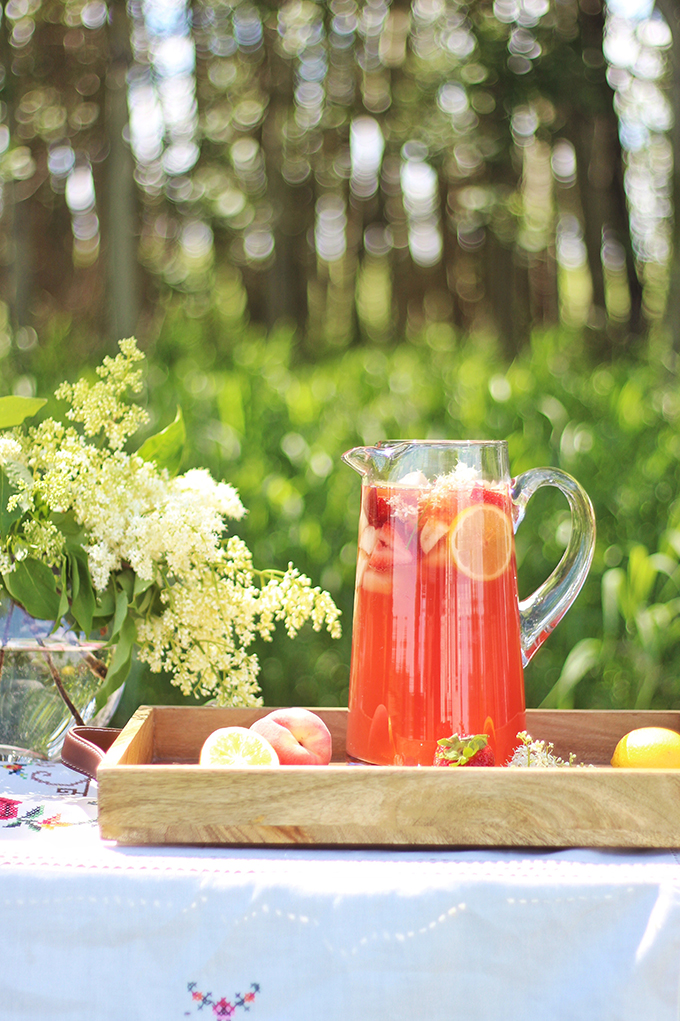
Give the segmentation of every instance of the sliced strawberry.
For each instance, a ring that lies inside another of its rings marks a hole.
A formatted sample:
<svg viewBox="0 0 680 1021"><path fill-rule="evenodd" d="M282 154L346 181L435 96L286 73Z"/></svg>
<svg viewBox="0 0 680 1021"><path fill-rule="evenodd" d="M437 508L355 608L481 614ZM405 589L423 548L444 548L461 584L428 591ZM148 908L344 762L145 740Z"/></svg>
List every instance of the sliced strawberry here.
<svg viewBox="0 0 680 1021"><path fill-rule="evenodd" d="M509 502L508 493L500 489L482 485L473 487L471 495L471 503L482 503L493 504L506 512L509 512Z"/></svg>
<svg viewBox="0 0 680 1021"><path fill-rule="evenodd" d="M445 767L454 766L495 766L495 758L493 750L488 744L488 738L486 734L472 735L462 735L455 734L448 738L439 739L434 757L433 765Z"/></svg>
<svg viewBox="0 0 680 1021"><path fill-rule="evenodd" d="M366 493L366 514L369 524L375 528L379 528L389 520L390 514L390 508L385 497L381 496L375 487L370 487Z"/></svg>
<svg viewBox="0 0 680 1021"><path fill-rule="evenodd" d="M370 557L370 566L376 570L388 570L397 565L404 565L412 562L413 554L407 547L405 541L392 525L386 524L378 531L377 538Z"/></svg>

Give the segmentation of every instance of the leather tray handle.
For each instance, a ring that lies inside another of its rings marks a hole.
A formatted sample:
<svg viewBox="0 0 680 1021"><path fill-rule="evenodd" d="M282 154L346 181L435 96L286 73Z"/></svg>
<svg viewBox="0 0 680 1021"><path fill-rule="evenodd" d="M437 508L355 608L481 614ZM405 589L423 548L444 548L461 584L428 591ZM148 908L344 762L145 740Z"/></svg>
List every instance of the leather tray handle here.
<svg viewBox="0 0 680 1021"><path fill-rule="evenodd" d="M73 769L86 775L92 779L96 779L98 765L121 731L115 728L79 726L74 726L68 732L65 738L61 754L62 763Z"/></svg>

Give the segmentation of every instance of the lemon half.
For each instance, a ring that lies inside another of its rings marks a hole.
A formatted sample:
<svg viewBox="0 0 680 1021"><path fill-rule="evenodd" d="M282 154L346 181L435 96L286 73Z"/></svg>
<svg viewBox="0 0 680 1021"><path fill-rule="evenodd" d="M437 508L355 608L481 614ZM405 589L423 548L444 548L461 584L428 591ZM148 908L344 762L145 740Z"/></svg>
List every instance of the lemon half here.
<svg viewBox="0 0 680 1021"><path fill-rule="evenodd" d="M259 734L252 730L235 726L218 729L209 735L202 747L199 760L200 765L212 767L229 767L234 768L254 766L258 767L279 765L278 755L269 742Z"/></svg>

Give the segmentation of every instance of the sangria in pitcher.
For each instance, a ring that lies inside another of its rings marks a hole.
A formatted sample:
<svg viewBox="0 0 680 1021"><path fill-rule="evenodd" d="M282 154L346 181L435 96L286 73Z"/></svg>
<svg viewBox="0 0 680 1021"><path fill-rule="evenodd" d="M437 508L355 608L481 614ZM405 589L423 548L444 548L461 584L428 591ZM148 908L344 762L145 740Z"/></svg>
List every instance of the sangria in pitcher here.
<svg viewBox="0 0 680 1021"><path fill-rule="evenodd" d="M440 737L486 734L497 765L505 764L517 746L517 733L524 729L524 666L576 597L586 577L594 550L594 517L589 498L573 478L555 469L534 469L512 480L509 475L507 446L504 442L398 441L350 450L342 457L363 475L358 543L347 748L352 759L375 764L432 765ZM572 515L572 535L562 560L548 580L528 600L518 600L514 536L530 495L542 485L556 485L568 499Z"/></svg>

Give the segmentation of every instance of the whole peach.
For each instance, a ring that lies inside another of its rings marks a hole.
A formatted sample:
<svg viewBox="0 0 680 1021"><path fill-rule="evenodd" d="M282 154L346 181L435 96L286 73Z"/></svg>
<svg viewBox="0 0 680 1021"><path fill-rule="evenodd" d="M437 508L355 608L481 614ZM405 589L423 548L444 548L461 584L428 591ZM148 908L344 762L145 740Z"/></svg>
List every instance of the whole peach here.
<svg viewBox="0 0 680 1021"><path fill-rule="evenodd" d="M332 740L330 732L325 724L318 715L306 709L298 707L277 709L256 721L250 728L266 738L276 751L281 765L326 765L330 762L332 751Z"/></svg>

